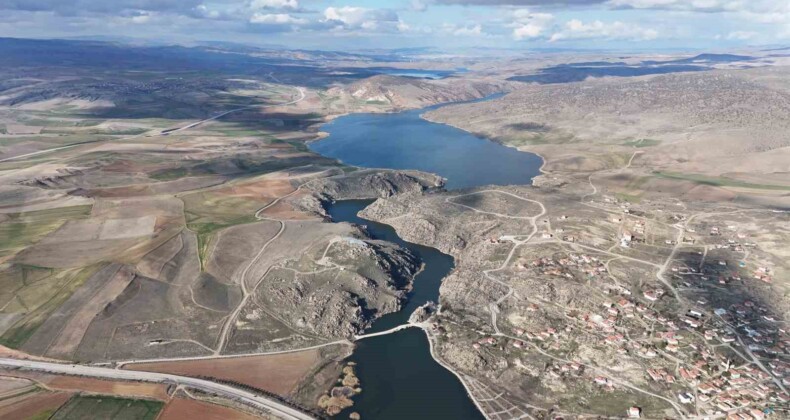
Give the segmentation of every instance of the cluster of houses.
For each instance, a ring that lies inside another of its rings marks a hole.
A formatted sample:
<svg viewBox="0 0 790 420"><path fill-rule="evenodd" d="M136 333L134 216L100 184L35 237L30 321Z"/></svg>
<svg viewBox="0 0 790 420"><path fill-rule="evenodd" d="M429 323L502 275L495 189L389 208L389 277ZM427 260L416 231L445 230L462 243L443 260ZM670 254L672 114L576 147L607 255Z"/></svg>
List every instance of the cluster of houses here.
<svg viewBox="0 0 790 420"><path fill-rule="evenodd" d="M564 377L572 377L579 376L583 374L585 369L584 365L574 362L561 364L555 363L547 369L547 375L551 377L556 379Z"/></svg>
<svg viewBox="0 0 790 420"><path fill-rule="evenodd" d="M578 326L586 329L594 339L622 354L627 354L643 359L646 374L655 385L671 391L674 398L682 404L695 404L704 413L736 420L763 420L770 417L776 407L787 407L790 399L783 386L790 388L790 360L776 356L790 354L790 339L783 323L779 323L766 309L748 300L711 311L707 310L708 301L701 297L678 314L661 314L650 304L661 300L667 291L654 285L643 288L640 296L633 296L630 290L621 286L610 286L602 292L612 296L612 301L603 305L603 310L585 310L567 309L565 316L582 322ZM582 276L593 278L607 273L606 265L594 256L570 253L566 256L542 257L528 263L517 263L517 270L534 270L539 274L572 279ZM713 263L700 272L697 267L672 266L676 278L720 276L723 272L727 282L754 274L754 279L770 283L772 273L769 267L759 267L738 273L747 266L743 261L737 267L720 254L712 258ZM521 349L528 347L527 341L546 342L559 346L563 333L549 327L537 331L513 330L518 338L502 344ZM584 374L585 366L575 362L554 364L545 371L552 378L574 377ZM745 235L730 238L714 225L710 230L711 236L723 236L718 248L739 252L756 245L743 242ZM623 235L621 244L627 245L645 234L645 222L636 220ZM601 375L588 377L601 391L613 391L617 384L612 379ZM730 352L717 350L733 346L739 355L753 354L762 359L764 366L758 366L749 358L737 358ZM649 329L641 334L625 330L631 323L651 325ZM473 344L477 349L484 345L499 345L495 337L487 337ZM629 418L641 418L642 409L632 406L626 413ZM526 310L535 312L539 306L531 303ZM695 239L683 237L684 242L693 243ZM628 213L628 206L623 206L624 213ZM623 222L617 216L615 222Z"/></svg>
<svg viewBox="0 0 790 420"><path fill-rule="evenodd" d="M570 253L567 257L558 258L542 257L533 261L528 265L523 263L517 264L517 269L522 270L530 268L536 269L540 274L567 278L572 279L576 277L571 270L577 271L588 277L595 277L601 275L607 271L604 263L596 257L583 254Z"/></svg>

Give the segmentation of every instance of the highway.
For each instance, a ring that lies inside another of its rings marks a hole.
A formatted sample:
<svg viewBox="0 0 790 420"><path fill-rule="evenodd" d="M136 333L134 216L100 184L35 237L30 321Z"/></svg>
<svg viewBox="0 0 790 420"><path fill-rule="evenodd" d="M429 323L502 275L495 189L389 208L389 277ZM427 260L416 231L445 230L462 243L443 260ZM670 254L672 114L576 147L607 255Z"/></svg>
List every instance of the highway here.
<svg viewBox="0 0 790 420"><path fill-rule="evenodd" d="M306 420L314 419L311 415L302 412L280 402L255 393L227 385L206 380L175 375L151 372L131 371L100 367L70 364L66 364L6 358L0 358L0 367L11 368L22 368L56 374L61 374L108 379L139 381L159 383L173 383L229 398L250 406L270 412L275 415L285 419Z"/></svg>
<svg viewBox="0 0 790 420"><path fill-rule="evenodd" d="M259 107L286 106L295 104L305 99L305 91L302 87L297 87L299 98L288 102L269 105L249 105L226 111L205 119L195 122L194 122L182 127L165 131L160 134L166 135L190 129L202 124L219 119L229 114L234 113L252 108Z"/></svg>
<svg viewBox="0 0 790 420"><path fill-rule="evenodd" d="M194 122L179 128L167 130L152 134L145 133L119 138L114 138L80 142L63 146L27 153L0 159L0 163L17 160L72 148L83 145L110 141L131 140L143 137L154 137L172 134L190 129L202 124L219 119L229 114L256 107L263 107L286 106L298 103L306 98L305 88L297 87L299 98L283 103L267 105L250 105L230 110L199 121Z"/></svg>

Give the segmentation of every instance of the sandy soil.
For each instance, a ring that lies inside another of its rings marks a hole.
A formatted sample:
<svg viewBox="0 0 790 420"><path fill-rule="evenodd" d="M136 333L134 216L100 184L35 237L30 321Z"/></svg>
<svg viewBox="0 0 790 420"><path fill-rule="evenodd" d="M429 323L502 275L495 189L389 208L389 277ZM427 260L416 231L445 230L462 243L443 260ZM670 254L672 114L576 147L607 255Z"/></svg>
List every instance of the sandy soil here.
<svg viewBox="0 0 790 420"><path fill-rule="evenodd" d="M110 381L88 378L83 378L63 376L52 376L50 380L46 382L47 386L54 389L66 391L78 391L121 396L126 397L134 397L151 398L159 400L168 400L167 385L148 383L122 382Z"/></svg>
<svg viewBox="0 0 790 420"><path fill-rule="evenodd" d="M165 265L174 258L179 251L183 248L183 242L179 234L158 247L146 255L138 264L136 268L144 276L155 279L159 279Z"/></svg>
<svg viewBox="0 0 790 420"><path fill-rule="evenodd" d="M7 124L6 129L10 135L35 134L40 134L43 127L39 126L28 126L20 124Z"/></svg>
<svg viewBox="0 0 790 420"><path fill-rule="evenodd" d="M303 220L316 219L315 215L296 210L292 205L283 201L281 201L259 214L263 217L267 217L280 220ZM298 199L302 192L294 195L294 199Z"/></svg>
<svg viewBox="0 0 790 420"><path fill-rule="evenodd" d="M199 418L205 420L251 420L258 419L258 417L229 408L213 404L189 399L175 398L167 404L158 417L159 420L183 420Z"/></svg>
<svg viewBox="0 0 790 420"><path fill-rule="evenodd" d="M220 232L213 242L207 265L205 270L226 284L232 284L235 273L242 271L266 241L270 240L279 231L279 223L271 221L263 221L258 223L231 227Z"/></svg>
<svg viewBox="0 0 790 420"><path fill-rule="evenodd" d="M79 392L83 392L134 398L144 398L160 400L168 400L167 385L151 383L106 380L91 378L54 375L39 372L25 371L2 371L0 373L10 375L21 380L25 379L39 383L50 389L57 391L65 391L69 394ZM0 418L4 418L0 413Z"/></svg>
<svg viewBox="0 0 790 420"><path fill-rule="evenodd" d="M143 363L128 365L128 369L135 370L161 372L189 376L205 376L244 383L257 388L282 395L287 395L294 390L305 375L309 373L320 360L318 350L308 350L308 351L262 356L245 357L221 359L171 362Z"/></svg>
<svg viewBox="0 0 790 420"><path fill-rule="evenodd" d="M106 283L102 286L86 304L80 308L68 322L58 336L51 348L49 354L53 356L67 358L71 357L81 342L86 331L93 320L104 308L118 297L130 283L134 276L131 270L122 268Z"/></svg>
<svg viewBox="0 0 790 420"><path fill-rule="evenodd" d="M9 377L0 377L0 397L9 396L17 393L21 390L31 386L33 383L29 380L21 378Z"/></svg>
<svg viewBox="0 0 790 420"><path fill-rule="evenodd" d="M274 180L262 180L254 182L231 186L215 190L216 193L230 195L236 197L247 197L259 200L262 196L274 198L286 195L294 190L294 188L289 181L273 179Z"/></svg>
<svg viewBox="0 0 790 420"><path fill-rule="evenodd" d="M40 392L35 394L31 394L7 400L0 403L0 418L7 419L26 419L46 411L55 410L68 401L72 394L67 392L56 392L52 393L46 392Z"/></svg>

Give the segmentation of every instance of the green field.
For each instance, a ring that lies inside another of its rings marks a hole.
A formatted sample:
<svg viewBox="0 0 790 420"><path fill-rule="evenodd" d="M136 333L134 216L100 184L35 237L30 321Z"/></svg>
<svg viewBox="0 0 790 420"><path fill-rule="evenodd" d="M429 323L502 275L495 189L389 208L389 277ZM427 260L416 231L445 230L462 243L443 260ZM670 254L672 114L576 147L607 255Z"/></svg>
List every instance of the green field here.
<svg viewBox="0 0 790 420"><path fill-rule="evenodd" d="M152 420L156 418L165 404L158 401L125 399L121 398L97 396L75 396L65 405L58 410L50 419L57 420L108 420L112 419L125 420Z"/></svg>
<svg viewBox="0 0 790 420"><path fill-rule="evenodd" d="M615 193L615 197L619 200L622 201L626 201L632 203L638 203L641 201L641 197L637 195L630 194L624 193Z"/></svg>
<svg viewBox="0 0 790 420"><path fill-rule="evenodd" d="M51 409L47 410L45 410L33 415L26 420L46 420L50 419L55 412L55 410Z"/></svg>
<svg viewBox="0 0 790 420"><path fill-rule="evenodd" d="M529 133L525 134L516 134L505 137L503 143L509 146L515 147L535 145L558 144L562 144L575 143L576 141L573 136L559 134L557 133Z"/></svg>
<svg viewBox="0 0 790 420"><path fill-rule="evenodd" d="M7 303L1 313L20 313L24 314L15 324L0 337L0 344L13 348L18 349L30 338L46 319L72 295L88 278L101 268L101 264L76 270L63 270L59 271L43 268L27 266L17 266L1 278L3 290L11 292L2 296Z"/></svg>
<svg viewBox="0 0 790 420"><path fill-rule="evenodd" d="M268 200L259 200L222 195L211 192L200 192L185 195L181 197L185 207L184 213L188 229L196 233L198 241L198 252L202 267L206 261L208 248L213 236L220 230L237 225L257 222L255 215L257 210L267 204Z"/></svg>
<svg viewBox="0 0 790 420"><path fill-rule="evenodd" d="M691 181L700 184L721 187L731 187L753 189L769 190L790 191L790 186L786 186L769 184L757 184L721 177L713 177L697 174L687 174L671 172L661 172L657 171L652 174L662 178Z"/></svg>
<svg viewBox="0 0 790 420"><path fill-rule="evenodd" d="M637 139L633 140L623 143L627 146L632 146L637 148L652 147L661 144L661 140L647 139Z"/></svg>
<svg viewBox="0 0 790 420"><path fill-rule="evenodd" d="M92 209L92 205L84 205L21 213L9 213L7 220L0 224L0 255L6 254L12 251L24 248L31 245L58 228L68 220L80 219L88 217Z"/></svg>

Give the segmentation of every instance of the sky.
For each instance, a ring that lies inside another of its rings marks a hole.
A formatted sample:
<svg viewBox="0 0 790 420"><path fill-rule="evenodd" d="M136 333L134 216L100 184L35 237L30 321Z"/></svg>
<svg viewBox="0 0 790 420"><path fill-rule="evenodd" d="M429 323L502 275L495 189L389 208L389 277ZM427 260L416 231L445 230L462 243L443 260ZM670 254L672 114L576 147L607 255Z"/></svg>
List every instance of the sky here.
<svg viewBox="0 0 790 420"><path fill-rule="evenodd" d="M176 43L189 43L197 41L221 41L260 45L276 45L294 48L353 50L376 48L444 47L448 49L472 47L522 49L548 48L617 49L724 49L758 45L790 45L790 0L326 0L0 0L0 36L26 38L128 37Z"/></svg>

